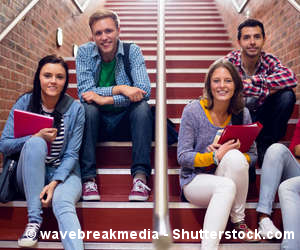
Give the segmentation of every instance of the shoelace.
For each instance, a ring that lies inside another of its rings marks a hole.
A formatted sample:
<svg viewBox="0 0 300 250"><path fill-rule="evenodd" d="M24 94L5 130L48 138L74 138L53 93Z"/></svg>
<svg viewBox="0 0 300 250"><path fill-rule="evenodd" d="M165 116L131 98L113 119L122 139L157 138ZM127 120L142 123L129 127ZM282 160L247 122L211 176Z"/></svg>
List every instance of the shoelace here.
<svg viewBox="0 0 300 250"><path fill-rule="evenodd" d="M87 182L85 185L85 187L87 191L96 191L97 193L97 187L95 183L93 182Z"/></svg>
<svg viewBox="0 0 300 250"><path fill-rule="evenodd" d="M36 237L40 227L40 224L36 223L28 223L26 227L25 231L23 235L24 236L28 238L34 238Z"/></svg>
<svg viewBox="0 0 300 250"><path fill-rule="evenodd" d="M142 192L146 189L146 190L151 191L151 190L147 185L142 182L142 181L139 180L135 182L133 189L133 191Z"/></svg>

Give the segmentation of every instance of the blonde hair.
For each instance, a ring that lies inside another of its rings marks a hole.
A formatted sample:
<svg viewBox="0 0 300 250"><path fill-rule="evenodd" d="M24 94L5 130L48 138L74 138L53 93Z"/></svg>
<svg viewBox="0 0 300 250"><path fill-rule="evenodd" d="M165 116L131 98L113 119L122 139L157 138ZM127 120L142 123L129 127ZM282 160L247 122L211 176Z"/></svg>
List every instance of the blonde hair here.
<svg viewBox="0 0 300 250"><path fill-rule="evenodd" d="M93 24L99 20L106 18L111 18L114 22L116 26L117 30L118 29L120 25L120 21L118 16L116 12L106 9L101 9L92 14L89 19L89 24L91 31L92 29Z"/></svg>

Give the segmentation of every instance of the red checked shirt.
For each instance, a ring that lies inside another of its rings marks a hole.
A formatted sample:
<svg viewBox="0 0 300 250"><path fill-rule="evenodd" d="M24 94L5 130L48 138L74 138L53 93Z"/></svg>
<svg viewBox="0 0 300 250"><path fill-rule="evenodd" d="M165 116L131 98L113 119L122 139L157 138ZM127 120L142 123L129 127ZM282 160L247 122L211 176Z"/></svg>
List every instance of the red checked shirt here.
<svg viewBox="0 0 300 250"><path fill-rule="evenodd" d="M248 76L243 68L241 60L241 50L234 50L224 57L226 59L236 66L243 80L244 89L243 91L246 98L246 102L248 103L248 99L252 99L252 104L254 98L256 107L260 106L264 102L266 98L270 93L270 89L278 90L288 88L292 88L296 87L297 83L296 77L294 73L289 69L283 66L279 60L279 59L272 55L261 51L261 56L254 75ZM248 77L252 82L248 83L245 81Z"/></svg>

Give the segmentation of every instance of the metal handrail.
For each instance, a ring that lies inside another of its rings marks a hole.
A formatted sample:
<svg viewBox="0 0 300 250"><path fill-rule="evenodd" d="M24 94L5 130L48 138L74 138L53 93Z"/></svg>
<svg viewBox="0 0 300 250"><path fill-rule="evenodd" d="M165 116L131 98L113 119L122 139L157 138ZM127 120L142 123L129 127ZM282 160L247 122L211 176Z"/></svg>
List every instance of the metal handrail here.
<svg viewBox="0 0 300 250"><path fill-rule="evenodd" d="M168 164L167 159L167 134L166 111L166 75L165 52L165 5L164 0L158 0L158 18L157 41L157 67L156 76L156 106L155 129L155 182L154 203L153 226L153 230L158 233L158 238L154 242L156 249L167 250L172 242L171 238L168 205L168 177L167 168Z"/></svg>
<svg viewBox="0 0 300 250"><path fill-rule="evenodd" d="M26 14L40 1L38 0L34 0L30 2L17 16L1 33L0 36L0 43L6 35L12 30L19 21L23 19Z"/></svg>

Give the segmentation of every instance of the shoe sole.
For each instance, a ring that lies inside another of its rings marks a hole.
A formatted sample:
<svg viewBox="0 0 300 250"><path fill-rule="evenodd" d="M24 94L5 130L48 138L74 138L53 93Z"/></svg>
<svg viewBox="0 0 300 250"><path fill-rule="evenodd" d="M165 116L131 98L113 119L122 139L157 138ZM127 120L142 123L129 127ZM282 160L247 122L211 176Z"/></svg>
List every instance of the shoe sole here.
<svg viewBox="0 0 300 250"><path fill-rule="evenodd" d="M24 241L26 242L20 242L22 241L18 240L18 245L19 247L28 248L35 248L37 247L37 243L38 241L37 239L34 243L32 242L26 241L28 242Z"/></svg>
<svg viewBox="0 0 300 250"><path fill-rule="evenodd" d="M129 201L146 201L150 198L149 197L145 197L133 195L128 197Z"/></svg>
<svg viewBox="0 0 300 250"><path fill-rule="evenodd" d="M101 199L102 198L98 195L92 195L88 196L82 196L82 200L87 201L100 201Z"/></svg>

